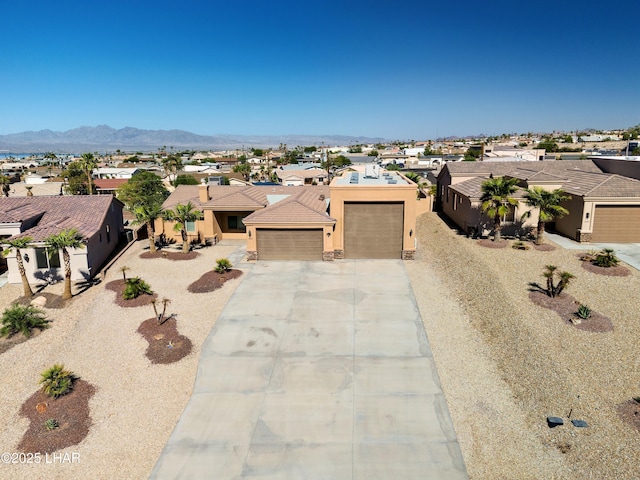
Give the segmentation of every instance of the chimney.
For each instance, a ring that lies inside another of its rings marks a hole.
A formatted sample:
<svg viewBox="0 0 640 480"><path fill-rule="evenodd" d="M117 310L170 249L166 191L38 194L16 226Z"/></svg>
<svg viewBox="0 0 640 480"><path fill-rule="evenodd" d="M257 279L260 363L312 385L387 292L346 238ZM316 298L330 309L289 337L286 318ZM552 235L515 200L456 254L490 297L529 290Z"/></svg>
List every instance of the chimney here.
<svg viewBox="0 0 640 480"><path fill-rule="evenodd" d="M199 200L201 203L205 203L209 201L210 199L209 192L209 188L208 184L202 184L198 186Z"/></svg>

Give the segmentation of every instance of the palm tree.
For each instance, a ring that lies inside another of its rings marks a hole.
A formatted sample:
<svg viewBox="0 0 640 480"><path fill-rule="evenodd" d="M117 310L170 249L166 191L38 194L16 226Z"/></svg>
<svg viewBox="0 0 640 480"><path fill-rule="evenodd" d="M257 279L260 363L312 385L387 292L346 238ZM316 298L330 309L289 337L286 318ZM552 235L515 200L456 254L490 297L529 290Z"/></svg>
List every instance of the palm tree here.
<svg viewBox="0 0 640 480"><path fill-rule="evenodd" d="M134 208L132 213L134 214L135 220L131 223L139 225L146 225L150 246L150 252L156 252L154 223L156 219L163 215L163 207L159 204L149 204L147 205L141 205Z"/></svg>
<svg viewBox="0 0 640 480"><path fill-rule="evenodd" d="M92 171L96 168L97 164L95 157L92 153L83 153L79 162L82 169L86 172L88 181L88 186L89 194L93 196L92 177Z"/></svg>
<svg viewBox="0 0 640 480"><path fill-rule="evenodd" d="M67 248L84 248L83 236L74 228L63 230L57 234L53 234L46 238L45 242L48 248L58 250L62 250L65 272L65 277L64 291L62 297L63 301L72 298L71 287L71 273L70 256Z"/></svg>
<svg viewBox="0 0 640 480"><path fill-rule="evenodd" d="M501 236L502 220L510 211L512 206L517 205L518 201L510 196L517 191L517 184L518 180L516 178L496 177L488 180L482 183L481 188L483 193L480 199L481 203L481 210L493 219L494 227L494 241L501 241Z"/></svg>
<svg viewBox="0 0 640 480"><path fill-rule="evenodd" d="M26 297L32 297L33 293L26 275L21 250L26 248L32 243L32 237L26 237L4 240L4 243L10 247L2 252L6 256L11 250L11 248L15 249L18 268L22 280L24 295Z"/></svg>
<svg viewBox="0 0 640 480"><path fill-rule="evenodd" d="M558 189L552 191L546 190L541 187L533 187L528 190L524 197L528 206L539 209L539 213L536 238L535 243L538 244L542 243L543 237L545 230L545 224L563 216L569 214L568 210L560 205L564 200L568 200L572 197L566 194L564 190ZM523 218L532 216L530 210L523 215Z"/></svg>
<svg viewBox="0 0 640 480"><path fill-rule="evenodd" d="M188 236L186 230L186 226L187 222L193 222L197 220L201 217L202 213L195 209L194 205L189 201L186 205L180 204L176 205L175 211L171 210L165 211L164 218L167 220L176 222L174 226L174 231L180 231L183 242L183 252L188 254L189 248Z"/></svg>
<svg viewBox="0 0 640 480"><path fill-rule="evenodd" d="M407 172L405 175L406 177L417 185L417 196L419 197L421 192L427 187L430 185L422 176L414 172Z"/></svg>
<svg viewBox="0 0 640 480"><path fill-rule="evenodd" d="M4 174L0 174L0 184L2 192L2 193L5 197L9 197L10 187L10 178Z"/></svg>

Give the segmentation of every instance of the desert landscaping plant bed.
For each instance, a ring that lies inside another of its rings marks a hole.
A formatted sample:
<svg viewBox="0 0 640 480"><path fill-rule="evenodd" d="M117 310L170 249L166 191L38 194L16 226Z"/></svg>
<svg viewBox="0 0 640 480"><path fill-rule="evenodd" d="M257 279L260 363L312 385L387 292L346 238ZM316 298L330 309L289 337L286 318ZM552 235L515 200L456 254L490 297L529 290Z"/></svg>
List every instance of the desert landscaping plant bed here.
<svg viewBox="0 0 640 480"><path fill-rule="evenodd" d="M600 275L619 277L624 277L629 276L631 272L627 267L620 265L612 267L601 267L593 264L589 261L582 261L582 268L592 273Z"/></svg>
<svg viewBox="0 0 640 480"><path fill-rule="evenodd" d="M157 294L150 295L144 294L140 295L137 297L126 301L123 297L123 293L125 286L125 282L122 278L117 280L113 280L104 286L109 290L116 292L116 297L114 301L118 306L125 307L137 307L146 306L151 303L152 299L157 298Z"/></svg>
<svg viewBox="0 0 640 480"><path fill-rule="evenodd" d="M577 318L576 313L579 307L579 303L570 295L563 293L556 297L551 297L540 291L531 291L528 296L532 302L537 305L555 311L562 319L566 323L580 330L600 333L613 331L613 324L609 318L596 312L592 312L589 318L582 320L579 324L571 321Z"/></svg>
<svg viewBox="0 0 640 480"><path fill-rule="evenodd" d="M192 351L192 343L190 339L185 336L179 334L177 328L177 321L175 317L170 317L161 324L159 324L157 318L153 317L142 322L137 331L145 338L149 344L146 353L147 358L154 364L167 364L176 362L187 356Z"/></svg>
<svg viewBox="0 0 640 480"><path fill-rule="evenodd" d="M204 274L196 281L189 285L188 291L192 293L209 293L221 287L225 282L239 277L242 275L242 271L233 269L223 273L219 273L212 270Z"/></svg>
<svg viewBox="0 0 640 480"><path fill-rule="evenodd" d="M89 401L95 392L95 387L83 380L79 379L74 384L73 390L68 394L54 399L39 391L35 393L22 404L19 414L30 420L30 424L17 447L22 452L39 453L49 453L78 444L87 436L92 423L90 415ZM50 419L54 419L58 424L57 428L50 430L46 429L45 422Z"/></svg>
<svg viewBox="0 0 640 480"><path fill-rule="evenodd" d="M509 241L503 239L499 241L495 241L491 239L481 239L477 241L477 244L483 247L487 248L498 249L505 248L509 245Z"/></svg>
<svg viewBox="0 0 640 480"><path fill-rule="evenodd" d="M145 252L140 254L140 258L146 259L150 259L163 258L175 261L187 260L191 260L196 258L200 255L198 252L192 251L186 253L182 252L163 250L159 250L155 252Z"/></svg>
<svg viewBox="0 0 640 480"><path fill-rule="evenodd" d="M616 408L619 418L626 424L636 429L640 434L640 400L632 399L619 405Z"/></svg>

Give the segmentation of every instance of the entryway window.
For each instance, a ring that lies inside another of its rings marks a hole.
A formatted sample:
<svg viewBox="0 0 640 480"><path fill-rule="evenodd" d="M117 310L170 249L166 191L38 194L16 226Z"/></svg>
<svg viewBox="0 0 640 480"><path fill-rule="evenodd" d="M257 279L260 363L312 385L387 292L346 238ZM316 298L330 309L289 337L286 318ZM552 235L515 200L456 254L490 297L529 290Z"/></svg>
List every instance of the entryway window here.
<svg viewBox="0 0 640 480"><path fill-rule="evenodd" d="M247 229L242 221L244 217L233 215L231 215L227 217L228 229L231 230L240 230L244 231Z"/></svg>
<svg viewBox="0 0 640 480"><path fill-rule="evenodd" d="M35 248L36 258L36 264L38 269L43 269L60 268L61 264L60 263L59 251L57 249L43 248Z"/></svg>

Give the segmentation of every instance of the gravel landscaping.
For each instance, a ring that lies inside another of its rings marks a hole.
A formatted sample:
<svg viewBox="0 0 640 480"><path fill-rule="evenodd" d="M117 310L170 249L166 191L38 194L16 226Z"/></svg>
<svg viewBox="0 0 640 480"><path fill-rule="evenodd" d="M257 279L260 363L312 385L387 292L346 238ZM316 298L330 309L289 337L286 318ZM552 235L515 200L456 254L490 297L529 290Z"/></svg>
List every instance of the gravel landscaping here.
<svg viewBox="0 0 640 480"><path fill-rule="evenodd" d="M450 228L435 214L428 213L417 218L418 246L416 262L405 262L420 309L469 474L472 479L516 478L521 479L625 479L640 478L640 432L618 414L619 409L640 394L640 370L638 363L638 323L635 299L640 288L640 272L630 268L627 278L586 271L574 252L558 248L552 251L501 249L488 248ZM586 304L611 321L614 330L600 333L581 330L565 321L554 311L534 304L529 298L529 283L543 283L542 271L549 263L576 275L567 290L577 302ZM564 425L552 429L547 426L546 416L563 417ZM575 428L568 419L586 420L588 428Z"/></svg>
<svg viewBox="0 0 640 480"><path fill-rule="evenodd" d="M3 387L0 391L0 416L4 419L0 440L4 452L19 452L18 447L31 422L20 414L21 405L38 391L41 372L55 363L61 363L96 389L89 401L91 425L87 436L80 444L62 449L60 453L79 454L79 463L0 464L0 479L67 479L112 478L142 479L148 477L192 393L201 346L230 296L242 279L229 280L214 292L206 294L190 294L187 287L216 266L216 259L230 256L237 246L220 244L199 250L196 258L176 262L161 258L139 258L149 244L145 241L136 243L108 272L106 280L75 297L61 309L43 308L51 322L49 328L0 354ZM145 355L149 343L137 331L143 321L154 315L152 305L124 309L117 305L114 291L105 289L108 283L123 278L120 269L123 265L129 267L128 276L141 275L159 297L172 299L167 314L173 314L179 333L192 341L191 354L172 364L154 364ZM5 285L0 290L0 307L4 309L22 295L22 285ZM47 286L44 293L61 296L63 284Z"/></svg>

